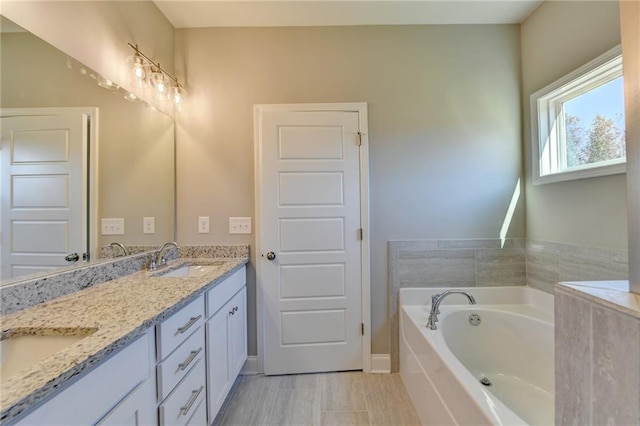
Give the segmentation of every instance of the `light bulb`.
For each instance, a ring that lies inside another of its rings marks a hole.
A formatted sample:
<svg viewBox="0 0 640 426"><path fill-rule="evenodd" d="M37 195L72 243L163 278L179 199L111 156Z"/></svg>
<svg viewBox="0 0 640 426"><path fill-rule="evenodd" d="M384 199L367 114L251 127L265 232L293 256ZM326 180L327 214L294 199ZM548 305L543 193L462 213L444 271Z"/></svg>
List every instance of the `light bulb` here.
<svg viewBox="0 0 640 426"><path fill-rule="evenodd" d="M146 74L141 64L135 64L134 67L133 72L136 79L141 79L145 78Z"/></svg>
<svg viewBox="0 0 640 426"><path fill-rule="evenodd" d="M157 70L152 73L152 82L156 90L156 98L161 101L166 101L169 99L168 80L166 76L161 71Z"/></svg>
<svg viewBox="0 0 640 426"><path fill-rule="evenodd" d="M137 53L134 55L132 55L126 58L126 61L130 68L131 81L134 87L141 88L145 88L149 87L148 77L149 75L149 64L145 61L143 57Z"/></svg>
<svg viewBox="0 0 640 426"><path fill-rule="evenodd" d="M171 89L171 98L176 110L180 112L184 111L186 98L186 91L183 87L179 86L173 86Z"/></svg>

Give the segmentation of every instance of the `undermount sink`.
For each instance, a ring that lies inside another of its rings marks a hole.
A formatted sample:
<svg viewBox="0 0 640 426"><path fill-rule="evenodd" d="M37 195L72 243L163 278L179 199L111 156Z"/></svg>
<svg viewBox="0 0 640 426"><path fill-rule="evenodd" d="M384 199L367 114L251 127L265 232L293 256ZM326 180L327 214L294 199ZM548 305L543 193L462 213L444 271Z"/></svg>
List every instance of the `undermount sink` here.
<svg viewBox="0 0 640 426"><path fill-rule="evenodd" d="M22 371L28 368L83 339L97 330L93 329L88 331L83 330L81 333L74 332L70 332L62 334L30 335L15 333L9 337L0 340L0 379L4 381L16 375Z"/></svg>
<svg viewBox="0 0 640 426"><path fill-rule="evenodd" d="M156 276L163 277L188 277L199 276L219 268L225 263L223 262L215 262L217 263L205 264L189 264L183 265L177 268L164 272L164 271Z"/></svg>

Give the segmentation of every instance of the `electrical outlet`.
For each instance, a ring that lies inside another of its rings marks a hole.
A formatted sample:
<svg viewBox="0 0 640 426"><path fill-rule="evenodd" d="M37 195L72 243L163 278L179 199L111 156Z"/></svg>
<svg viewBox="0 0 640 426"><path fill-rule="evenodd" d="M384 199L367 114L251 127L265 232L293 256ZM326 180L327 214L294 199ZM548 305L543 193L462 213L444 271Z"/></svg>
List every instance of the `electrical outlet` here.
<svg viewBox="0 0 640 426"><path fill-rule="evenodd" d="M252 234L251 217L229 217L229 234Z"/></svg>
<svg viewBox="0 0 640 426"><path fill-rule="evenodd" d="M153 217L144 217L143 220L143 233L146 234L154 234L155 232L155 218Z"/></svg>
<svg viewBox="0 0 640 426"><path fill-rule="evenodd" d="M101 235L124 235L124 218L105 218L101 220Z"/></svg>
<svg viewBox="0 0 640 426"><path fill-rule="evenodd" d="M198 233L209 233L210 231L210 224L209 217L207 216L205 217L198 217Z"/></svg>

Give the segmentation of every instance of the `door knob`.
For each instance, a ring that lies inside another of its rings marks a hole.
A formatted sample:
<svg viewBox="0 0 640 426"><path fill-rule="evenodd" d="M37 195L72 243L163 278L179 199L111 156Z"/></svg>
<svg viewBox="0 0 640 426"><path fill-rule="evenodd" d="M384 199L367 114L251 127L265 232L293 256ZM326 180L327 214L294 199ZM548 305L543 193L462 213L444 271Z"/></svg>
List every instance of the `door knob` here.
<svg viewBox="0 0 640 426"><path fill-rule="evenodd" d="M271 251L266 254L267 259L271 261L275 259L276 258L276 254L273 252Z"/></svg>
<svg viewBox="0 0 640 426"><path fill-rule="evenodd" d="M72 253L65 256L65 260L68 262L76 262L79 260L79 256L78 253Z"/></svg>

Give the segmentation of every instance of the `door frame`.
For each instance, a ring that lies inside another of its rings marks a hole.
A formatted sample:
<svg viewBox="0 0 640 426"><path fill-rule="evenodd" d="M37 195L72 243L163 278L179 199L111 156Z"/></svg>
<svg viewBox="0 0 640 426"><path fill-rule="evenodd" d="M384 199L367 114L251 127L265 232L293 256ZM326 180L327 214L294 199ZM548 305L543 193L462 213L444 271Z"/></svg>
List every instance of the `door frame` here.
<svg viewBox="0 0 640 426"><path fill-rule="evenodd" d="M262 104L254 105L254 141L255 207L256 249L255 257L256 277L257 340L257 373L264 373L264 296L262 288L260 253L262 252L263 240L261 227L263 202L262 197L262 141L260 135L263 113L268 112L357 112L359 116L359 130L361 138L359 174L360 178L360 221L363 232L361 243L361 306L362 316L361 320L364 325L363 345L363 372L371 372L371 293L370 270L370 236L369 184L368 115L366 103L310 103L308 104Z"/></svg>
<svg viewBox="0 0 640 426"><path fill-rule="evenodd" d="M99 119L99 108L95 107L37 107L33 108L26 107L22 108L0 108L0 117L39 116L50 116L68 114L82 114L90 118L88 140L83 141L83 149L87 166L82 172L82 178L86 185L85 201L83 208L86 213L83 217L83 226L86 230L89 243L86 248L92 260L99 254L98 237L98 222L99 218L98 207L98 192L99 188L98 175Z"/></svg>

